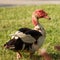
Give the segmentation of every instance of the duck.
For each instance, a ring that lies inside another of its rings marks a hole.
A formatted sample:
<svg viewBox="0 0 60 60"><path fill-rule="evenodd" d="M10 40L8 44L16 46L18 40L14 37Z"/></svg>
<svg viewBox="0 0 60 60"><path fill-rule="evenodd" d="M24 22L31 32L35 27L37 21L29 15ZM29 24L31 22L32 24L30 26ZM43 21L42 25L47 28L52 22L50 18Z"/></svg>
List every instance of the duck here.
<svg viewBox="0 0 60 60"><path fill-rule="evenodd" d="M11 39L4 44L4 47L7 49L15 51L17 54L17 60L22 57L21 51L24 51L22 52L27 51L30 53L30 58L35 52L36 50L37 52L42 45L45 39L46 35L46 34L45 30L39 22L40 17L41 18L45 18L49 20L51 19L45 11L43 10L37 9L39 10L35 10L32 14L32 22L34 26L34 28L33 29L27 28L21 28L13 34L12 33Z"/></svg>

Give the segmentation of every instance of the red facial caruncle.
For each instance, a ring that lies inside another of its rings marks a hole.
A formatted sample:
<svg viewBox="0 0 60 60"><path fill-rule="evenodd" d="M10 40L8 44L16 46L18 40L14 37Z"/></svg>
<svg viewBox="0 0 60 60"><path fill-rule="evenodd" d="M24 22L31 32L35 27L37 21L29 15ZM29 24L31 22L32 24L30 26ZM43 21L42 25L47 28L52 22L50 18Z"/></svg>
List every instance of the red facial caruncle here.
<svg viewBox="0 0 60 60"><path fill-rule="evenodd" d="M39 18L45 18L50 20L50 18L46 12L42 10L37 9L39 10L34 11L32 15L32 22L34 25L35 26L39 24L38 21Z"/></svg>
<svg viewBox="0 0 60 60"><path fill-rule="evenodd" d="M47 13L45 11L41 10L37 10L32 13L38 18L44 18L42 17L47 16Z"/></svg>

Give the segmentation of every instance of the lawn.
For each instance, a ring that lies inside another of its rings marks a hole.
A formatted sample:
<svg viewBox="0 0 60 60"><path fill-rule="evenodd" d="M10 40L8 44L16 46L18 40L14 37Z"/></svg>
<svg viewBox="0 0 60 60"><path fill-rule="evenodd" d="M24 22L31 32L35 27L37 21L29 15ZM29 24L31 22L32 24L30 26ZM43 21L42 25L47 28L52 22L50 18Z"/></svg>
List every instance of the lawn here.
<svg viewBox="0 0 60 60"><path fill-rule="evenodd" d="M0 7L0 60L16 60L15 57L16 59L15 55L16 54L12 51L4 49L3 44L4 46L4 43L8 41L10 38L10 36L9 35L15 32L20 28L23 27L27 27L32 29L34 27L31 22L31 20L32 12L37 9L42 9L46 11L51 18L51 20L49 21L46 19L40 19L39 21L45 29L46 31L46 38L44 43L42 47L41 48L43 48L43 47L46 48L48 53L52 56L53 60L60 60L60 52L54 49L54 45L60 45L60 5L36 5L38 6L32 5L34 6L23 6L9 7ZM22 53L24 57L20 60L29 60L27 59L28 55L22 52Z"/></svg>

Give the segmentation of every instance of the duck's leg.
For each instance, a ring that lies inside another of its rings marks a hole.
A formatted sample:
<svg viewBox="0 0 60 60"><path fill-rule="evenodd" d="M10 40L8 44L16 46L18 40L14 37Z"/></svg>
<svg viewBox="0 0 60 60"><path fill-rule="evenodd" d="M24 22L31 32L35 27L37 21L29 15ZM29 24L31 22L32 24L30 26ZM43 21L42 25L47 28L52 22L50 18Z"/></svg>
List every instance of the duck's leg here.
<svg viewBox="0 0 60 60"><path fill-rule="evenodd" d="M17 54L17 60L21 59L22 57L21 53L18 51Z"/></svg>
<svg viewBox="0 0 60 60"><path fill-rule="evenodd" d="M59 51L60 51L60 45L58 46L59 45L53 47Z"/></svg>
<svg viewBox="0 0 60 60"><path fill-rule="evenodd" d="M51 56L47 53L45 49L43 48L44 49L39 49L39 51L37 51L41 54L38 55L41 55L44 59L45 60L52 60Z"/></svg>
<svg viewBox="0 0 60 60"><path fill-rule="evenodd" d="M31 60L33 57L34 52L30 52L30 56L29 56Z"/></svg>

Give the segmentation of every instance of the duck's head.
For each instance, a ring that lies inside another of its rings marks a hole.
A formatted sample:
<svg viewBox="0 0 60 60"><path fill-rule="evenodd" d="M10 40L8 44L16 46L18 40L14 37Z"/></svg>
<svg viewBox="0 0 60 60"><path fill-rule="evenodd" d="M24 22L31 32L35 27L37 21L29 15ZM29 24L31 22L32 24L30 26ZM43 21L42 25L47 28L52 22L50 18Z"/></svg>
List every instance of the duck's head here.
<svg viewBox="0 0 60 60"><path fill-rule="evenodd" d="M35 16L37 18L46 18L50 20L51 19L48 15L44 10L37 10L33 12L32 16Z"/></svg>
<svg viewBox="0 0 60 60"><path fill-rule="evenodd" d="M35 26L38 25L38 19L41 18L45 18L49 20L51 19L48 15L44 10L38 10L40 9L36 10L35 10L32 15L32 22Z"/></svg>

